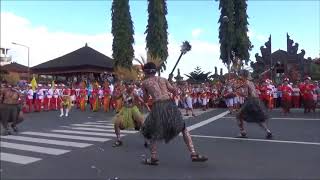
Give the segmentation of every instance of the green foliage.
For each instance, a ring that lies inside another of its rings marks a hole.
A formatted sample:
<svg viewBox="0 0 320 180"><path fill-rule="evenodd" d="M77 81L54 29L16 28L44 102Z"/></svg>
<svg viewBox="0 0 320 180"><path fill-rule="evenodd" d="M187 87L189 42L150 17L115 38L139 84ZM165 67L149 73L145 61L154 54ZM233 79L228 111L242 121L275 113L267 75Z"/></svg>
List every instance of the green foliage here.
<svg viewBox="0 0 320 180"><path fill-rule="evenodd" d="M218 22L220 23L219 29L219 33L220 53L220 58L225 64L229 64L231 63L227 61L231 60L231 56L228 60L228 51L231 55L231 50L234 45L234 35L233 37L234 31L234 5L233 0L220 0L219 3L219 8L221 12L220 17Z"/></svg>
<svg viewBox="0 0 320 180"><path fill-rule="evenodd" d="M184 74L190 79L187 80L195 83L199 83L208 82L210 81L210 76L208 76L212 73L210 72L205 73L205 72L201 70L201 68L197 66L194 71L188 74Z"/></svg>
<svg viewBox="0 0 320 180"><path fill-rule="evenodd" d="M168 26L166 18L167 13L167 9L166 0L148 0L148 24L146 28L145 34L147 34L146 37L146 48L147 50L150 54L152 58L160 58L163 63L162 63L160 68L162 73L162 71L166 70L166 62L168 55L168 34L167 32Z"/></svg>
<svg viewBox="0 0 320 180"><path fill-rule="evenodd" d="M251 43L247 34L248 30L248 24L247 5L246 0L219 0L219 8L221 12L219 20L220 25L219 28L220 55L220 59L226 64L230 63L232 62L228 62L228 53L229 51L230 61L234 58L233 56L239 57L242 62L244 60L246 64L249 62L249 58L250 56L249 51L251 51L253 47ZM235 52L234 56L231 52Z"/></svg>
<svg viewBox="0 0 320 180"><path fill-rule="evenodd" d="M112 55L115 60L115 67L119 67L117 66L128 68L132 67L132 61L134 57L134 51L133 47L134 39L133 35L134 35L133 23L131 19L129 0L114 0L112 4L112 26L113 42L112 47L113 53Z"/></svg>
<svg viewBox="0 0 320 180"><path fill-rule="evenodd" d="M247 5L246 0L235 0L234 3L234 10L235 36L235 41L233 49L234 53L235 51L235 56L240 58L240 59L245 61L245 63L248 63L250 56L249 51L251 51L253 46L252 47L251 43L247 34L248 30L248 26L249 24L247 20L248 19L247 10Z"/></svg>

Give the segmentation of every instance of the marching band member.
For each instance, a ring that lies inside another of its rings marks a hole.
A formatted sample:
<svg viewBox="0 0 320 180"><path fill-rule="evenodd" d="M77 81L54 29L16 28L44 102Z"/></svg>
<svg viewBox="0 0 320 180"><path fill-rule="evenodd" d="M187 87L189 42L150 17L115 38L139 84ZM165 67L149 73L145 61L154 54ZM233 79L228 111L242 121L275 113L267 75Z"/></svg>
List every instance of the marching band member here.
<svg viewBox="0 0 320 180"><path fill-rule="evenodd" d="M59 91L57 87L59 86L56 84L55 85L55 86L53 90L53 96L51 106L53 110L58 110L59 104L60 103L59 100Z"/></svg>
<svg viewBox="0 0 320 180"><path fill-rule="evenodd" d="M196 116L195 115L193 111L193 104L192 93L192 89L187 83L184 89L183 90L183 94L182 92L183 97L183 101L184 107L186 111L186 112L185 116L189 116L189 112L187 111L191 111L192 116Z"/></svg>
<svg viewBox="0 0 320 180"><path fill-rule="evenodd" d="M272 111L273 105L273 93L272 89L271 80L267 79L266 79L264 84L262 86L260 90L263 100L263 101L270 111L271 109Z"/></svg>
<svg viewBox="0 0 320 180"><path fill-rule="evenodd" d="M98 94L99 102L99 110L101 106L102 108L103 106L103 100L104 94L103 90L99 84Z"/></svg>
<svg viewBox="0 0 320 180"><path fill-rule="evenodd" d="M36 94L35 107L35 112L41 112L42 103L44 98L44 93L42 87L41 83L40 85L39 83L38 86L36 90Z"/></svg>
<svg viewBox="0 0 320 180"><path fill-rule="evenodd" d="M69 113L69 112L71 109L71 90L69 88L65 88L62 93L62 94L59 99L61 99L60 102L61 102L60 105L60 112L61 112L60 116L61 118L64 114L64 107L66 112L65 115L65 117L68 117Z"/></svg>
<svg viewBox="0 0 320 180"><path fill-rule="evenodd" d="M92 109L93 112L97 112L99 109L99 96L98 92L99 93L98 85L99 84L95 83L93 84L93 88L90 99L90 102Z"/></svg>
<svg viewBox="0 0 320 180"><path fill-rule="evenodd" d="M46 91L43 102L45 112L46 111L51 110L51 104L53 93L53 91L51 87L51 84L48 84L46 88Z"/></svg>
<svg viewBox="0 0 320 180"><path fill-rule="evenodd" d="M79 92L79 107L82 112L84 112L86 108L86 106L87 98L88 98L86 86L85 82L82 82L81 85Z"/></svg>
<svg viewBox="0 0 320 180"><path fill-rule="evenodd" d="M311 77L306 77L305 80L305 84L302 86L301 91L303 95L304 107L305 108L304 113L312 112L311 111L311 110L315 111L314 104L314 98L313 98L315 87L310 81L311 81Z"/></svg>
<svg viewBox="0 0 320 180"><path fill-rule="evenodd" d="M73 84L71 87L71 91L70 89L71 93L71 103L72 101L71 105L74 106L76 103L76 90Z"/></svg>
<svg viewBox="0 0 320 180"><path fill-rule="evenodd" d="M34 93L32 89L31 84L30 85L29 83L28 88L27 94L26 99L27 97L26 102L29 108L28 112L30 113L32 110L33 102L33 98L34 96L33 95Z"/></svg>
<svg viewBox="0 0 320 180"><path fill-rule="evenodd" d="M104 85L103 94L103 106L104 112L108 112L110 109L110 105L111 93L110 86L108 81L105 81Z"/></svg>
<svg viewBox="0 0 320 180"><path fill-rule="evenodd" d="M223 96L225 100L226 105L230 112L231 113L233 112L234 100L235 94L233 93L234 91L230 83L231 82L227 82L227 83L223 91Z"/></svg>
<svg viewBox="0 0 320 180"><path fill-rule="evenodd" d="M283 109L283 112L286 116L290 111L291 106L292 108L292 96L293 90L291 86L289 84L289 78L284 78L283 86L282 84L279 88L279 90L282 92L281 105Z"/></svg>
<svg viewBox="0 0 320 180"><path fill-rule="evenodd" d="M204 83L203 82L202 87L200 91L200 100L203 111L206 111L208 107L207 106L208 100L208 96L206 87Z"/></svg>
<svg viewBox="0 0 320 180"><path fill-rule="evenodd" d="M297 84L294 84L293 87L293 92L292 97L293 107L296 108L300 108L300 103L301 105L300 98L300 90Z"/></svg>

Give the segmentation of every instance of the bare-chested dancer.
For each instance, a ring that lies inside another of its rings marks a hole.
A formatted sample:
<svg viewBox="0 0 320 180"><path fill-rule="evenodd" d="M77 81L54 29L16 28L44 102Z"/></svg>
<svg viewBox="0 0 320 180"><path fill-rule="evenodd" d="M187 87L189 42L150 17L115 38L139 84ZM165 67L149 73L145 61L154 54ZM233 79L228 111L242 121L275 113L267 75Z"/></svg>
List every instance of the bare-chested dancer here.
<svg viewBox="0 0 320 180"><path fill-rule="evenodd" d="M240 129L240 133L239 138L247 138L247 134L244 128L244 121L248 122L249 123L256 123L266 132L266 136L267 140L272 138L272 134L267 125L266 122L268 118L267 112L265 107L263 103L258 97L256 89L253 82L251 81L251 77L249 71L245 70L240 71L240 76L243 82L243 83L242 87L246 89L246 93L245 95L247 98L244 104L237 115L238 123L238 125Z"/></svg>
<svg viewBox="0 0 320 180"><path fill-rule="evenodd" d="M150 142L151 158L144 159L143 163L149 165L158 165L157 153L156 148L156 141L163 140L167 143L175 137L181 132L183 135L184 140L191 154L192 161L197 162L201 162L209 160L207 157L197 154L194 147L190 134L186 127L180 111L178 108L170 98L169 90L174 94L176 90L169 82L169 81L161 77L155 76L157 69L156 65L151 62L144 65L144 71L146 78L143 82L142 86L144 91L144 99L147 100L150 94L154 100L151 111L144 123L141 131L145 138L149 140Z"/></svg>
<svg viewBox="0 0 320 180"><path fill-rule="evenodd" d="M11 86L12 85L6 86L1 87L0 98L0 117L1 123L4 129L4 135L10 135L11 133L9 129L8 123L12 122L11 126L14 132L17 132L18 130L16 125L23 121L23 115L19 101L19 91Z"/></svg>

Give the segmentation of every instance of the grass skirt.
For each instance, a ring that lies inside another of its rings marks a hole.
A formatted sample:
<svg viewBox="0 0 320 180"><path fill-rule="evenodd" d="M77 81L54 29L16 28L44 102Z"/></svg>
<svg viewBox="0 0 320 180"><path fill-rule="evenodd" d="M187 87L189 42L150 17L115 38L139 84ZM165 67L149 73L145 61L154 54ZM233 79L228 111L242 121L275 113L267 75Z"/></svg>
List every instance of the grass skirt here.
<svg viewBox="0 0 320 180"><path fill-rule="evenodd" d="M19 111L19 105L11 104L0 104L0 122L4 123L15 122L17 121L17 119Z"/></svg>
<svg viewBox="0 0 320 180"><path fill-rule="evenodd" d="M185 123L183 119L182 115L180 111L173 101L169 100L166 100L162 101L158 101L154 103L153 104L151 111L147 117L142 127L142 133L146 139L157 141L155 140L163 140L167 143L175 137L181 132L183 131L185 127Z"/></svg>
<svg viewBox="0 0 320 180"><path fill-rule="evenodd" d="M135 128L135 123L133 118L135 117L142 116L142 115L137 107L138 106L128 107L124 107L126 106L122 107L120 111L116 116L114 122L117 118L121 118L122 120L122 124L125 130L126 129Z"/></svg>
<svg viewBox="0 0 320 180"><path fill-rule="evenodd" d="M263 102L258 98L251 97L247 99L237 115L238 120L239 119L242 118L244 121L249 122L257 123L261 122L265 122L268 118L267 111L266 113L266 108Z"/></svg>

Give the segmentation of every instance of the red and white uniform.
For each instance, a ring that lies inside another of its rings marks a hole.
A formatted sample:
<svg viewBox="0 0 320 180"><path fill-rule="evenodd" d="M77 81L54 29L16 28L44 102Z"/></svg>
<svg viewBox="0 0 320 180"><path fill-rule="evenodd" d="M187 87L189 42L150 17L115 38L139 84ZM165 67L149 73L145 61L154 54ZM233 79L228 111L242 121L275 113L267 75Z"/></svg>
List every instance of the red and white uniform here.
<svg viewBox="0 0 320 180"><path fill-rule="evenodd" d="M51 105L52 109L56 110L60 109L60 105L61 101L59 97L60 95L59 89L55 88L53 91L52 106Z"/></svg>
<svg viewBox="0 0 320 180"><path fill-rule="evenodd" d="M31 112L32 111L33 101L33 95L34 93L32 89L31 88L27 91L26 102L29 108L28 112Z"/></svg>
<svg viewBox="0 0 320 180"><path fill-rule="evenodd" d="M300 89L298 87L294 87L296 88L293 88L293 92L292 97L293 107L295 108L299 108L301 103L300 102Z"/></svg>
<svg viewBox="0 0 320 180"><path fill-rule="evenodd" d="M36 108L35 108L37 112L40 112L42 107L42 103L44 98L44 94L43 89L38 89L36 92L37 95L36 98L35 102Z"/></svg>
<svg viewBox="0 0 320 180"><path fill-rule="evenodd" d="M46 94L44 98L44 104L43 102L44 106L44 109L47 110L51 110L51 103L53 95L53 91L52 88L50 88L46 90Z"/></svg>

